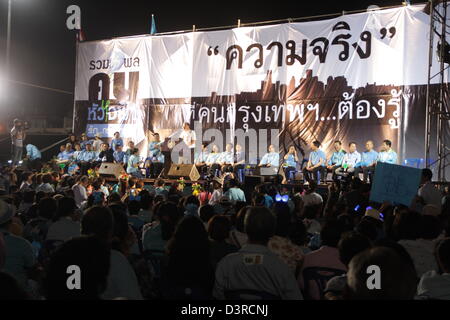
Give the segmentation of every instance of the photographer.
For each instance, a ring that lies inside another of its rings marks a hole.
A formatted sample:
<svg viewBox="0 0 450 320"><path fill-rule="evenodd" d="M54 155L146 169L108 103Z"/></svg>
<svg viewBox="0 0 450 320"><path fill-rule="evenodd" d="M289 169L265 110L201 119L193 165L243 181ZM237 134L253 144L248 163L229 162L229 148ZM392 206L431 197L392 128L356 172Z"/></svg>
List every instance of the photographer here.
<svg viewBox="0 0 450 320"><path fill-rule="evenodd" d="M14 119L14 126L11 131L12 149L12 166L16 166L22 158L23 148L23 143L26 137L26 131L25 133L26 128L24 126L22 121L18 119Z"/></svg>

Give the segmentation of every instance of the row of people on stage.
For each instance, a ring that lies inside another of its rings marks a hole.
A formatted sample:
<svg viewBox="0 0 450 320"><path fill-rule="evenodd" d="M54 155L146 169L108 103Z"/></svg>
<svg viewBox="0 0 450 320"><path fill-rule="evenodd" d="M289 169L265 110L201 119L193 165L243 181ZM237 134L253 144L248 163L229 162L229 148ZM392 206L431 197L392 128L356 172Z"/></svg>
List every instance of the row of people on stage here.
<svg viewBox="0 0 450 320"><path fill-rule="evenodd" d="M323 182L326 178L327 173L331 173L333 180L343 177L362 174L365 182L373 175L377 162L397 163L397 154L392 149L392 143L388 140L383 141L380 152L374 151L374 143L370 140L365 143L366 151L359 153L355 142L349 143L347 152L340 141L335 141L333 145L334 151L328 158L322 149L320 141L314 141L310 146L312 151L306 159L300 159L298 151L294 146L290 146L286 154L282 158L273 145L269 146L267 153L263 155L256 167L261 169L266 168L273 174L277 174L281 165L287 180L291 179L299 166L302 171L306 181L318 180L318 173ZM166 158L162 150L162 142L158 133L152 134L148 147L147 157L141 158L132 140L128 142L126 151L124 151L124 142L117 131L109 145L96 135L94 139L88 139L87 134L82 134L79 142L74 135L70 135L68 143L61 146L55 162L57 165L63 164L67 167L76 164L84 175L89 168L105 162L119 163L123 165L127 173L140 178L144 177L142 173L144 168L146 177L157 178L163 169ZM208 146L203 144L201 150L194 152L194 163L202 176L215 176L222 174L233 173L237 179L243 176L238 172L246 167L245 153L241 145L227 144L225 149L222 153L217 145ZM194 148L195 142L194 132L185 124L180 139L184 141L189 147ZM27 158L32 161L41 157L39 150L34 145L27 145ZM307 162L306 167L302 168L304 162Z"/></svg>
<svg viewBox="0 0 450 320"><path fill-rule="evenodd" d="M344 150L340 141L334 141L334 152L328 160L324 152L320 148L321 145L319 141L314 141L311 145L312 153L311 151L307 165L303 170L305 180L312 181L310 180L318 181L318 173L320 173L321 181L325 181L327 173L331 172L333 180L337 181L338 177L346 178L353 175L358 176L361 172L365 183L375 172L376 163L380 162L396 164L398 160L397 154L392 148L392 142L389 140L384 140L382 144L379 152L374 151L374 142L370 140L365 143L366 150L360 154L357 150L357 144L354 142L350 142L348 152Z"/></svg>

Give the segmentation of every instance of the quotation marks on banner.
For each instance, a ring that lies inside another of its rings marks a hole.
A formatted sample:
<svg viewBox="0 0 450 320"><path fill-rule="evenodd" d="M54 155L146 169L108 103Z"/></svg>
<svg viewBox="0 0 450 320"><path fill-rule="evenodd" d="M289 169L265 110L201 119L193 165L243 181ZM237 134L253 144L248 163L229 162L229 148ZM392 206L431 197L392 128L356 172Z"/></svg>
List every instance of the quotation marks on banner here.
<svg viewBox="0 0 450 320"><path fill-rule="evenodd" d="M218 51L219 46L215 46L217 47L212 48L214 47L209 47L207 51L208 56L211 56L212 54L217 55L219 54L219 49ZM215 50L212 50L213 49Z"/></svg>
<svg viewBox="0 0 450 320"><path fill-rule="evenodd" d="M394 27L392 27L388 29L387 28L383 28L380 30L381 38L382 39L383 39L387 36L388 30L390 34L389 38L391 38L391 39L395 36L396 32L396 28Z"/></svg>

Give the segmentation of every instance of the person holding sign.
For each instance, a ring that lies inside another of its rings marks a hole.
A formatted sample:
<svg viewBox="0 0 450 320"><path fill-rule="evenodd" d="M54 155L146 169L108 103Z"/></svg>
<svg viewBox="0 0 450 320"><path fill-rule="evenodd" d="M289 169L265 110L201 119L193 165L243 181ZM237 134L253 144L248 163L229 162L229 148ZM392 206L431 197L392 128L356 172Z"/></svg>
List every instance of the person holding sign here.
<svg viewBox="0 0 450 320"><path fill-rule="evenodd" d="M361 154L357 151L357 147L355 142L350 142L349 145L349 153L345 154L342 162L342 166L335 171L336 175L339 176L347 177L352 174L354 173L357 162L358 164L361 160Z"/></svg>

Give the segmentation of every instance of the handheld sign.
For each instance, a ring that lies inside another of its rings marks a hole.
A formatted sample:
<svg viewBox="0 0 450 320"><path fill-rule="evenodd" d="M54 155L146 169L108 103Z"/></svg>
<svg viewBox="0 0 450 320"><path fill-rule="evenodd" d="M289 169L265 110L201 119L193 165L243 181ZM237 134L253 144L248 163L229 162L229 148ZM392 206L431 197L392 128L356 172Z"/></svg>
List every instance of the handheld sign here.
<svg viewBox="0 0 450 320"><path fill-rule="evenodd" d="M405 166L385 163L377 163L374 180L371 191L370 200L372 201L381 203L385 201L388 201L394 204L402 204L408 206L410 206L413 199L416 196L420 182L422 170Z"/></svg>

